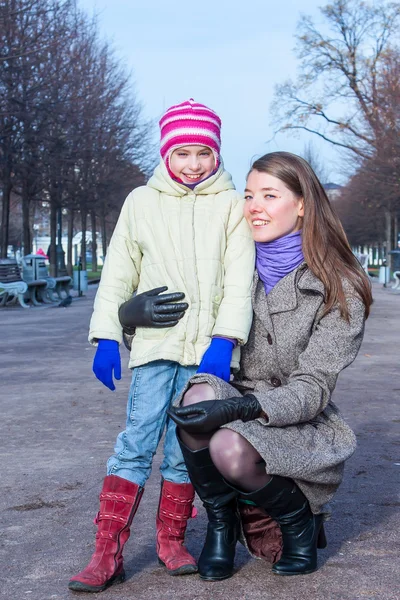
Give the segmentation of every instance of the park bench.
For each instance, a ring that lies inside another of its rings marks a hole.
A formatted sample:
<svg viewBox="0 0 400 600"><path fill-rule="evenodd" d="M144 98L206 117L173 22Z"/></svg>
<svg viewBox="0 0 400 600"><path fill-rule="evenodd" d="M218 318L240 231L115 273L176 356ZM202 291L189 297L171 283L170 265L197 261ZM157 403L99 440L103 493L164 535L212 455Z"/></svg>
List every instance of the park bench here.
<svg viewBox="0 0 400 600"><path fill-rule="evenodd" d="M23 280L28 284L28 288L24 296L25 300L31 299L34 305L38 305L42 302L48 304L58 301L54 297L50 288L49 282L43 278L36 280L32 272L23 272ZM36 287L37 293L38 298L36 300L36 295L30 293L29 286L33 286ZM41 285L40 287L34 285L39 281L46 284L45 286Z"/></svg>
<svg viewBox="0 0 400 600"><path fill-rule="evenodd" d="M22 258L23 272L23 280L28 281L34 279L46 280L48 284L46 291L46 295L50 301L56 302L60 299L63 299L62 292L64 292L66 297L70 296L71 277L67 276L54 277L50 277L47 268L44 256L31 254ZM59 297L57 298L53 295L55 294ZM42 301L46 301L44 296Z"/></svg>
<svg viewBox="0 0 400 600"><path fill-rule="evenodd" d="M0 297L1 299L0 306L5 306L11 297L18 301L23 308L30 308L24 300L29 300L36 306L40 305L39 299L43 301L43 295L47 287L47 280L33 280L25 282L22 278L18 264L15 259L0 259Z"/></svg>
<svg viewBox="0 0 400 600"><path fill-rule="evenodd" d="M14 260L12 264L7 264L8 259L0 259L0 306L4 306L7 302L10 296L16 298L23 307L29 307L25 304L24 295L28 288L27 282L22 281L17 263Z"/></svg>

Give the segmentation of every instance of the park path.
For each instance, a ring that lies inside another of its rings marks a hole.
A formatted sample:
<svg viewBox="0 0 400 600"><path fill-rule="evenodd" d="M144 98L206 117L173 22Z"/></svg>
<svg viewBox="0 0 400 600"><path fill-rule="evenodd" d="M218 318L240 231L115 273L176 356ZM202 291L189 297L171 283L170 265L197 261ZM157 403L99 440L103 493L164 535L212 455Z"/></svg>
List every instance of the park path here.
<svg viewBox="0 0 400 600"><path fill-rule="evenodd" d="M116 436L123 426L130 375L126 365L128 356L123 348L124 372L116 392L111 393L94 378L91 371L93 352L87 341L87 331L95 290L91 287L85 297L75 300L69 308L0 309L1 495L0 597L6 600L44 600L100 597L92 594L75 594L66 589L69 577L85 566L91 554L94 536L93 518L98 508L97 498L105 472L105 465ZM128 579L123 585L111 587L100 595L103 600L269 600L400 600L399 500L400 446L400 295L374 283L375 302L358 359L341 375L334 398L358 436L358 450L347 465L344 483L333 503L333 517L327 525L328 548L320 553L321 570L308 576L286 578L273 576L267 564L249 558L242 547L238 548L236 574L231 579L218 583L203 582L196 577L171 578L157 563L154 544L155 520L159 489L158 456L141 505L133 524L132 535L125 552ZM187 536L189 549L198 557L206 525L204 510L199 506L199 516L190 522Z"/></svg>

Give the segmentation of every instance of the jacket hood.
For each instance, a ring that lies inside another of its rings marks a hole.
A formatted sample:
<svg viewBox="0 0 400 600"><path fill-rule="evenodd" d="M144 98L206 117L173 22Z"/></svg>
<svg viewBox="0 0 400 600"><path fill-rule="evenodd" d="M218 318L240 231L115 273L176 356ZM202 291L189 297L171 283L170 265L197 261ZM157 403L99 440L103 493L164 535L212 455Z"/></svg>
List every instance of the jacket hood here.
<svg viewBox="0 0 400 600"><path fill-rule="evenodd" d="M200 183L192 190L184 185L179 183L171 178L163 161L157 166L152 176L148 181L147 186L172 196L183 196L189 193L193 193L197 195L204 194L204 195L213 194L235 189L231 176L224 168L222 160L220 158L220 164L216 173Z"/></svg>

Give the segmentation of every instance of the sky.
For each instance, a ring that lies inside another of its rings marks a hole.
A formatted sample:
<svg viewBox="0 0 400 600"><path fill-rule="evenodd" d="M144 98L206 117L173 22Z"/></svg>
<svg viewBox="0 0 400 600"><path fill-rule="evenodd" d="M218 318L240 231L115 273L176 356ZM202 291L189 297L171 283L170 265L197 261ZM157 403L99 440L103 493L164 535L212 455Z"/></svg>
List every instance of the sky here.
<svg viewBox="0 0 400 600"><path fill-rule="evenodd" d="M300 14L310 15L318 22L322 22L318 7L326 2L319 0L249 0L245 1L213 0L180 1L150 0L79 0L79 5L90 15L97 14L101 34L112 42L119 58L132 73L137 97L142 104L144 117L158 121L164 110L191 97L215 110L222 119L222 154L225 166L232 175L237 188L243 191L246 175L253 160L269 151L284 150L301 154L310 139L326 164L330 182L343 183L337 154L329 145L306 133L274 135L270 112L274 91L274 86L296 76L295 33Z"/></svg>

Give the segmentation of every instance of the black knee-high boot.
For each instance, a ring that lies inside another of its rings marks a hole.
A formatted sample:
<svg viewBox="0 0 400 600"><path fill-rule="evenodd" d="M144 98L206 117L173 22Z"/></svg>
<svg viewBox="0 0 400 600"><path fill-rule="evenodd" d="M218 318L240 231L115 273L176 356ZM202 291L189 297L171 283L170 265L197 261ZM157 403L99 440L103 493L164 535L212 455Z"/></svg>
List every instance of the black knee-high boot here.
<svg viewBox="0 0 400 600"><path fill-rule="evenodd" d="M191 481L207 512L208 521L206 541L198 561L198 568L199 576L205 580L218 581L231 577L233 573L235 552L239 529L239 520L237 508L237 493L227 485L213 463L208 448L201 449L196 451L189 448L179 440L182 451Z"/></svg>
<svg viewBox="0 0 400 600"><path fill-rule="evenodd" d="M284 575L297 575L311 573L317 569L317 548L324 548L327 544L323 524L322 515L313 515L307 499L293 480L278 476L272 476L271 481L259 490L248 494L240 492L241 497L252 501L266 511L280 526L282 534L283 547L281 559L271 568L275 574Z"/></svg>

